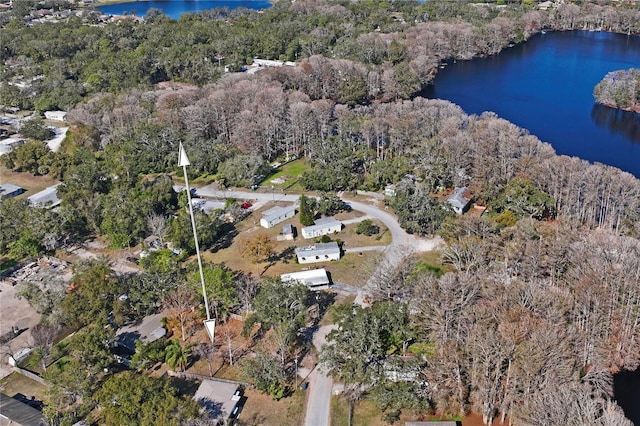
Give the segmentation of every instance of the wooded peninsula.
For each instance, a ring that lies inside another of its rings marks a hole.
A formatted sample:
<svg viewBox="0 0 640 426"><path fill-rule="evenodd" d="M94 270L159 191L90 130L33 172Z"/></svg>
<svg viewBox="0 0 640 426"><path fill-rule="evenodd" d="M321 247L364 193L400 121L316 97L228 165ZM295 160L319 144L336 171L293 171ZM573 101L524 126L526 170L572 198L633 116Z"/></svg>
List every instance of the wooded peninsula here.
<svg viewBox="0 0 640 426"><path fill-rule="evenodd" d="M640 113L640 69L632 68L625 70L620 70L609 73L598 83L594 89L594 97L598 103L611 107L634 112Z"/></svg>

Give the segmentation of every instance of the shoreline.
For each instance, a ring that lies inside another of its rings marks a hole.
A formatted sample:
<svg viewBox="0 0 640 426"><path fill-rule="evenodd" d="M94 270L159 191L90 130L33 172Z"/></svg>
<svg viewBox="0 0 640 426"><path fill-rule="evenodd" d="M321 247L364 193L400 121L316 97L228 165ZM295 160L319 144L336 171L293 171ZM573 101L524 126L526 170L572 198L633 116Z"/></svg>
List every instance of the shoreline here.
<svg viewBox="0 0 640 426"><path fill-rule="evenodd" d="M632 113L640 114L640 105L631 106L627 107L623 107L612 104L600 102L596 101L597 104L605 106L609 108Z"/></svg>
<svg viewBox="0 0 640 426"><path fill-rule="evenodd" d="M134 2L138 2L143 3L151 1L152 0L97 0L91 5L95 7L110 5L128 3Z"/></svg>

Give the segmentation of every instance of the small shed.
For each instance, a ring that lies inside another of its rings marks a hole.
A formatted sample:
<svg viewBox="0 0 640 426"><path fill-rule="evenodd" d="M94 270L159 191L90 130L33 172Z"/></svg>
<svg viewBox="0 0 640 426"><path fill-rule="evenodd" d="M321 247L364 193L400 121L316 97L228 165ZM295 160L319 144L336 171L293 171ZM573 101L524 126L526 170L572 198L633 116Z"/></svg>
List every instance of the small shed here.
<svg viewBox="0 0 640 426"><path fill-rule="evenodd" d="M322 218L315 221L314 225L302 228L301 232L304 239L308 239L339 232L342 230L342 223L331 216L326 218Z"/></svg>
<svg viewBox="0 0 640 426"><path fill-rule="evenodd" d="M5 184L0 184L0 199L9 198L15 197L25 192L25 189L19 186L13 184L7 183L3 183Z"/></svg>
<svg viewBox="0 0 640 426"><path fill-rule="evenodd" d="M283 207L274 207L269 209L262 213L262 217L260 221L260 225L265 228L268 229L282 222L295 216L296 210L295 204Z"/></svg>
<svg viewBox="0 0 640 426"><path fill-rule="evenodd" d="M60 183L58 183L47 188L39 192L28 197L29 202L31 206L35 207L52 208L57 206L61 204L61 200L57 194L57 189Z"/></svg>
<svg viewBox="0 0 640 426"><path fill-rule="evenodd" d="M447 197L447 201L451 206L452 208L457 214L462 215L468 208L470 204L472 197L467 187L459 187L454 189L453 193Z"/></svg>
<svg viewBox="0 0 640 426"><path fill-rule="evenodd" d="M336 242L330 242L328 243L320 243L305 247L296 248L295 253L300 264L304 264L329 261L338 260L340 259L341 253L340 248Z"/></svg>
<svg viewBox="0 0 640 426"><path fill-rule="evenodd" d="M60 122L66 121L66 116L68 114L64 111L45 111L44 114L46 119L54 121L62 121Z"/></svg>
<svg viewBox="0 0 640 426"><path fill-rule="evenodd" d="M280 241L287 240L293 240L295 237L295 227L291 224L285 224L282 229L282 235L278 237L279 242Z"/></svg>
<svg viewBox="0 0 640 426"><path fill-rule="evenodd" d="M296 282L307 285L310 289L314 290L324 288L330 285L330 280L325 268L311 270L284 274L281 275L281 280L285 283Z"/></svg>

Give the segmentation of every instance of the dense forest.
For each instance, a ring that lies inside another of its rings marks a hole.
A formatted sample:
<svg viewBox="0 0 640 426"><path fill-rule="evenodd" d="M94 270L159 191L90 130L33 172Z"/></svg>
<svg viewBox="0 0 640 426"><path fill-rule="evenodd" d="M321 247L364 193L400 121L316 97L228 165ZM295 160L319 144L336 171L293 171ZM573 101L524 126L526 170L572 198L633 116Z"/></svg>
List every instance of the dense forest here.
<svg viewBox="0 0 640 426"><path fill-rule="evenodd" d="M47 405L52 423L70 421L81 400L83 415L128 387L139 388L128 375L105 378L101 372L113 362L106 351L95 351L96 342L114 339L106 322L126 323L162 309L182 315L197 305L193 263L182 263L194 250L185 197L171 188L178 145L183 142L193 160L189 172L231 186L252 186L256 176L268 174L270 161L304 158L310 166L299 181L308 191L380 190L394 183L397 195L388 201L403 227L414 234L443 236L442 267L426 265L410 253L399 264L381 264L366 286L375 300L371 307L349 307L334 313L339 329L328 338L335 343L320 354L326 369L343 382L351 402L370 397L392 420L403 409L460 416L473 409L488 423L507 417L514 424L629 424L611 398L613 372L638 368L640 309L640 180L615 168L555 154L551 146L494 114L468 115L451 102L418 97L444 61L491 55L542 30L600 29L631 34L640 32L640 9L632 3L563 3L542 11L531 2L503 5L450 2L280 1L264 12L218 10L171 19L154 11L146 19L101 23L98 13L88 10L63 22L27 25L22 13L3 14L1 105L40 111L63 109L72 128L58 153L47 150L45 125L35 117L20 131L30 139L1 160L8 169L55 177L63 182L60 188L61 206L54 210L30 208L27 201L0 201L0 252L19 261L98 236L117 248L134 246L152 235L187 250L181 258L164 249L141 262L141 275L116 275L102 259L78 265L73 274L79 290L68 295L57 282L45 293L27 284L20 291L45 317L45 327L86 326L66 348L57 348L71 366L50 368L45 376L56 385ZM271 374L255 386L279 394L290 376L309 297L303 288L281 294L282 285L262 283L221 266L207 265L213 305L222 322L230 311L252 307L255 318L280 338L277 354L260 354L245 366L249 377L263 379L256 370ZM194 409L164 382L145 377L165 401L167 424L186 424ZM441 200L450 188L468 186L476 204L487 208L483 217L455 216ZM201 247L213 250L227 228L217 214L196 213ZM162 347L139 347L134 370L143 371L169 353L180 367L180 343L164 342ZM297 61L296 67L266 68L255 74L237 72L256 57ZM158 401L141 402L145 410L132 409L139 421L157 409ZM117 410L105 408L103 420L111 425L122 421ZM45 355L56 347L48 341L39 346ZM409 380L390 380L389 370ZM300 311L283 314L295 302ZM119 299L122 288L128 288L128 299ZM598 94L612 92L599 84Z"/></svg>

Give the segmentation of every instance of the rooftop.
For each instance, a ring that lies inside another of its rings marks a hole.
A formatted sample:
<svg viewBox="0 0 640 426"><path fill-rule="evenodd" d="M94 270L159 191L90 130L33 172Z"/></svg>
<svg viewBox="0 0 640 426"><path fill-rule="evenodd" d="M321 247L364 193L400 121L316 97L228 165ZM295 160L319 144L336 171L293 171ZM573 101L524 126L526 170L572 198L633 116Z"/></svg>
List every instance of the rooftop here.
<svg viewBox="0 0 640 426"><path fill-rule="evenodd" d="M311 232L318 229L322 229L340 225L341 227L342 223L336 219L332 217L328 217L322 218L316 220L314 224L305 228L306 232Z"/></svg>
<svg viewBox="0 0 640 426"><path fill-rule="evenodd" d="M156 314L145 317L141 323L123 327L118 330L116 334L118 337L118 343L130 349L135 349L135 342L138 340L148 343L152 342L164 336L166 332L162 325L161 319L164 315L160 314Z"/></svg>
<svg viewBox="0 0 640 426"><path fill-rule="evenodd" d="M57 195L57 189L60 184L58 183L28 197L29 202L33 206L40 206L44 207L46 206L53 207L58 205L61 203L61 199Z"/></svg>
<svg viewBox="0 0 640 426"><path fill-rule="evenodd" d="M328 243L318 243L310 246L304 247L300 247L295 249L295 254L299 256L317 256L327 254L340 253L340 248L336 242L330 242Z"/></svg>
<svg viewBox="0 0 640 426"><path fill-rule="evenodd" d="M0 393L0 419L8 419L10 424L14 423L26 426L38 426L43 424L43 414L38 410L3 393Z"/></svg>
<svg viewBox="0 0 640 426"><path fill-rule="evenodd" d="M295 210L295 205L290 205L282 207L280 206L276 206L269 209L261 213L263 218L277 217L283 214L292 210Z"/></svg>
<svg viewBox="0 0 640 426"><path fill-rule="evenodd" d="M454 189L453 193L447 197L447 201L454 207L463 208L468 204L471 198L468 188L464 187L459 187Z"/></svg>
<svg viewBox="0 0 640 426"><path fill-rule="evenodd" d="M323 268L318 269L296 272L284 274L281 275L281 280L284 282L297 281L311 287L318 286L327 285L331 284L326 270Z"/></svg>
<svg viewBox="0 0 640 426"><path fill-rule="evenodd" d="M7 183L3 183L5 184L0 184L0 197L9 197L18 195L24 191L25 190L21 187L13 184Z"/></svg>
<svg viewBox="0 0 640 426"><path fill-rule="evenodd" d="M238 384L231 382L212 379L204 379L195 394L194 399L200 403L211 418L216 418L220 417L227 419L232 413L239 399Z"/></svg>

